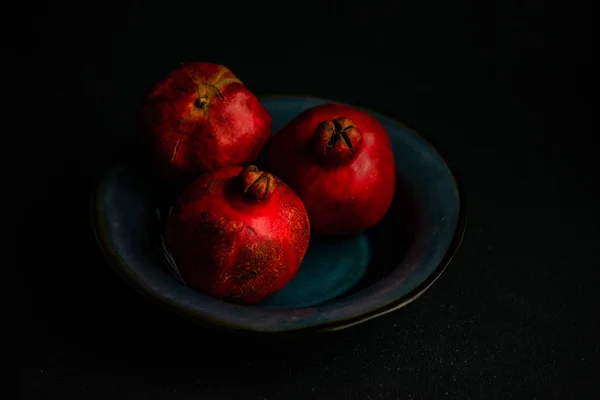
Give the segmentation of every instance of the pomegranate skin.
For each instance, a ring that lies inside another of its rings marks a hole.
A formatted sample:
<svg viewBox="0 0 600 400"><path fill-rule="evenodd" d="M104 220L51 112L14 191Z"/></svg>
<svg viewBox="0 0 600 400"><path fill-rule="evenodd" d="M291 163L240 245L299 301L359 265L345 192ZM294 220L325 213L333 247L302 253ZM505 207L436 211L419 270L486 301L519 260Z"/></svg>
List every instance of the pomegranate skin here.
<svg viewBox="0 0 600 400"><path fill-rule="evenodd" d="M375 225L389 209L395 192L396 175L394 157L389 137L383 126L367 113L346 105L330 103L311 108L299 114L274 136L267 150L266 162L269 169L287 183L300 197L308 210L313 235L336 235L355 234Z"/></svg>
<svg viewBox="0 0 600 400"><path fill-rule="evenodd" d="M200 173L222 166L233 165L247 165L253 162L270 137L271 131L271 116L251 91L227 68L221 65L199 62L192 62L178 67L157 83L146 98L142 109L140 122L142 139L159 176L164 179L176 181L190 180Z"/></svg>
<svg viewBox="0 0 600 400"><path fill-rule="evenodd" d="M181 275L188 285L222 300L242 304L253 304L282 289L297 272L306 252L310 239L310 225L307 212L302 202L292 189L275 176L259 170L254 166L245 167L227 166L200 175L180 197L168 219L165 234L166 244L176 262Z"/></svg>

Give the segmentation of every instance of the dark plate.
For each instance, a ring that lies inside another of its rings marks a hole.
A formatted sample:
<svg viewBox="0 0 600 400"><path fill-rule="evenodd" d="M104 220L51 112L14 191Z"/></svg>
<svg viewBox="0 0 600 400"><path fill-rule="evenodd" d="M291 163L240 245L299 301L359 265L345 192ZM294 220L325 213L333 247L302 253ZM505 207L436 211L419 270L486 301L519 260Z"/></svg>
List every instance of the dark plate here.
<svg viewBox="0 0 600 400"><path fill-rule="evenodd" d="M341 329L397 309L414 300L430 286L445 268L460 245L466 224L457 182L449 168L434 147L405 125L372 111L366 110L384 125L391 138L398 172L398 183L394 202L383 220L373 228L357 236L313 240L298 274L282 291L254 306L241 306L217 300L186 286L170 271L163 252L155 249L162 230L156 214L160 202L153 183L136 158L128 157L116 162L105 175L93 195L92 220L98 241L110 263L120 275L141 292L157 300L171 310L200 322L232 329L257 332L282 332ZM265 97L260 100L273 116L273 128L275 132L296 115L307 108L330 101L321 99L290 97Z"/></svg>

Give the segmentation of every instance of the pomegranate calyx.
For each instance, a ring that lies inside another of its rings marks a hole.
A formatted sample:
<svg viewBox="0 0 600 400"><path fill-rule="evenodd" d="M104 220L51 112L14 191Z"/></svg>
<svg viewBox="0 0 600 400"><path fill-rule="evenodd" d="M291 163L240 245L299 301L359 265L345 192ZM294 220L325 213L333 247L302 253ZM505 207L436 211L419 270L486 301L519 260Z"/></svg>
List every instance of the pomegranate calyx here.
<svg viewBox="0 0 600 400"><path fill-rule="evenodd" d="M245 197L253 201L266 201L271 197L274 189L274 179L271 173L260 170L256 166L252 165L244 168L238 175L243 185L243 192Z"/></svg>
<svg viewBox="0 0 600 400"><path fill-rule="evenodd" d="M330 166L344 164L353 158L360 148L362 141L362 135L351 119L344 117L339 117L331 120L321 122L316 129L313 138L313 152L319 161L326 165Z"/></svg>

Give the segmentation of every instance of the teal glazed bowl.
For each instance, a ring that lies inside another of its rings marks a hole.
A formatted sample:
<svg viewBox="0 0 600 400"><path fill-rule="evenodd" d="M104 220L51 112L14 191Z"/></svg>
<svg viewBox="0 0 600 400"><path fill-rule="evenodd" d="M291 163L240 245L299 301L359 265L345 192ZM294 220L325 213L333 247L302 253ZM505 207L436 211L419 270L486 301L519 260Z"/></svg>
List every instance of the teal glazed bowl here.
<svg viewBox="0 0 600 400"><path fill-rule="evenodd" d="M365 110L381 122L389 134L394 150L398 179L393 204L385 216L374 228L355 236L313 239L298 274L283 290L253 306L242 306L215 299L191 288L178 278L175 265L161 239L164 220L168 210L144 164L130 153L118 160L105 174L92 196L92 224L100 247L115 271L140 292L156 300L170 310L200 323L231 330L270 333L318 331L343 329L398 309L419 297L442 273L460 246L466 225L461 196L456 179L444 160L432 145L404 124L369 110ZM302 110L331 101L323 99L281 96L260 98L263 104L272 115L275 133Z"/></svg>

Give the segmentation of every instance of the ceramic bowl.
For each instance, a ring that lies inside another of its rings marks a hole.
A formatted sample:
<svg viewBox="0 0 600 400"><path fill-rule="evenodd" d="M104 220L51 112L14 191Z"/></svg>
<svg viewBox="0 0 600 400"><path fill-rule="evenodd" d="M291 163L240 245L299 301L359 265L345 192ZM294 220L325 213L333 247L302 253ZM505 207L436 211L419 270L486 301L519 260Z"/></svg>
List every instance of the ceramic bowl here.
<svg viewBox="0 0 600 400"><path fill-rule="evenodd" d="M359 235L312 240L309 249L297 275L282 291L254 306L242 306L218 300L186 286L173 271L173 263L161 242L163 209L155 184L140 161L130 153L118 160L106 173L92 196L92 223L99 244L110 264L123 278L142 293L155 299L170 310L198 322L229 329L266 333L318 331L345 328L403 307L427 290L446 267L457 250L463 237L466 221L457 183L450 169L433 146L404 124L370 110L366 110L383 124L390 136L395 157L398 178L396 194L390 210L376 226ZM272 116L274 133L301 111L330 100L281 96L260 98Z"/></svg>

